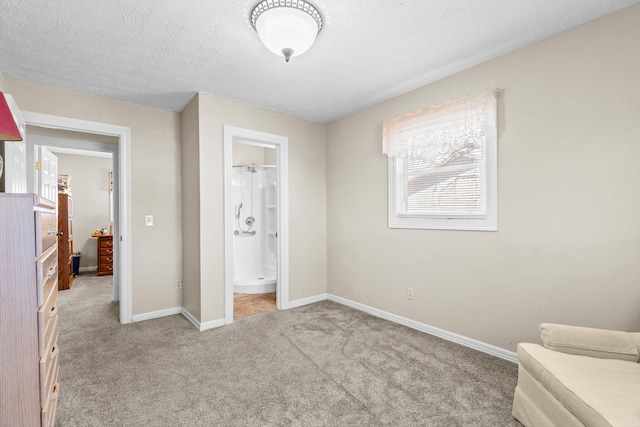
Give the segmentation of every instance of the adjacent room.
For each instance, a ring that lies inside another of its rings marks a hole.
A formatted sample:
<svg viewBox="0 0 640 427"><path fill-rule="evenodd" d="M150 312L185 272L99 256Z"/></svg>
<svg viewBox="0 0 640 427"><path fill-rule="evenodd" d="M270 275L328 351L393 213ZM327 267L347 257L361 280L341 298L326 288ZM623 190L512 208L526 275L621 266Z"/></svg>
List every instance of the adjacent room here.
<svg viewBox="0 0 640 427"><path fill-rule="evenodd" d="M94 0L3 0L0 16L0 426L419 426L640 426L640 76L640 1L364 0Z"/></svg>

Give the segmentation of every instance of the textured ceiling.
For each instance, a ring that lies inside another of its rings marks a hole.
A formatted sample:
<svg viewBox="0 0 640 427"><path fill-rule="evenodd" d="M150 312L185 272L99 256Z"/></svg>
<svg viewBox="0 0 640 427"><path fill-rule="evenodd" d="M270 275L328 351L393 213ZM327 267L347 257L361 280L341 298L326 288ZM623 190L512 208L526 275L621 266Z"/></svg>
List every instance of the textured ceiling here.
<svg viewBox="0 0 640 427"><path fill-rule="evenodd" d="M251 9L259 0L0 0L0 75L104 96L180 112L197 92L204 92L256 105L319 122L330 121L630 5L640 0L311 0L321 11L326 23L315 44L308 52L285 63L284 59L271 53L261 44L248 19Z"/></svg>

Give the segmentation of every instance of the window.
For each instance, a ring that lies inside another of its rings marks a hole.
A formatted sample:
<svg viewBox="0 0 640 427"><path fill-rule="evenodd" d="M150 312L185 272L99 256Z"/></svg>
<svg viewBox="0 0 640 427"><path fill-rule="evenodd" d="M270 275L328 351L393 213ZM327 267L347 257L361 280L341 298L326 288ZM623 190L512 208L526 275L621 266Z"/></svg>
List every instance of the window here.
<svg viewBox="0 0 640 427"><path fill-rule="evenodd" d="M389 228L445 229L468 230L497 230L497 172L496 91L487 91L385 121L383 127L383 151L389 158Z"/></svg>

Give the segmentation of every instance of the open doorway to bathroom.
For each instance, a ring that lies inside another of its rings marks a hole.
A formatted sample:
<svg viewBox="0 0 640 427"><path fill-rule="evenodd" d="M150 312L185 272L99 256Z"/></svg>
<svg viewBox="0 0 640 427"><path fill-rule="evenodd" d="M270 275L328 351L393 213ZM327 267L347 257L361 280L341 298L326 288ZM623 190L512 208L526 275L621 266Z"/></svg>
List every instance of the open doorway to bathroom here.
<svg viewBox="0 0 640 427"><path fill-rule="evenodd" d="M233 269L234 319L276 309L277 257L277 169L275 148L259 146L244 142L238 141L233 143L233 163L231 197L234 210L233 253Z"/></svg>
<svg viewBox="0 0 640 427"><path fill-rule="evenodd" d="M287 138L280 136L225 126L225 320L228 325L238 318L277 309L287 308L288 296L288 272L287 177Z"/></svg>

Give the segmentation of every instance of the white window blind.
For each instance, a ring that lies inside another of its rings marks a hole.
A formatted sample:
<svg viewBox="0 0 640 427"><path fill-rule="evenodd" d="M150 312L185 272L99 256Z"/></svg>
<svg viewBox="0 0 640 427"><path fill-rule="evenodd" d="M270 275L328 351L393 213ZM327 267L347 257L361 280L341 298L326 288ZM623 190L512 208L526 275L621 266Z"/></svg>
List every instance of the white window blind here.
<svg viewBox="0 0 640 427"><path fill-rule="evenodd" d="M449 228L444 223L446 219L461 220L453 228L464 228L464 219L486 221L489 215L495 217L495 206L489 206L489 202L495 204L495 175L496 119L496 91L486 91L385 121L383 125L383 151L390 159L393 169L390 173L390 192L394 193L390 200L390 215L396 219L411 218L436 219L439 228ZM414 220L411 228L432 228L417 226ZM472 230L476 228L472 222L466 221Z"/></svg>

